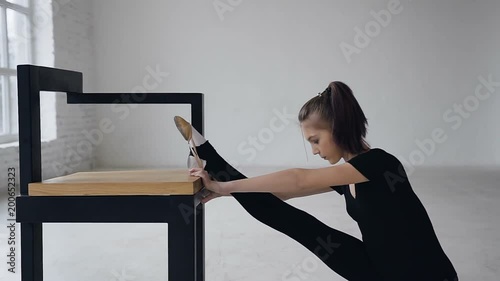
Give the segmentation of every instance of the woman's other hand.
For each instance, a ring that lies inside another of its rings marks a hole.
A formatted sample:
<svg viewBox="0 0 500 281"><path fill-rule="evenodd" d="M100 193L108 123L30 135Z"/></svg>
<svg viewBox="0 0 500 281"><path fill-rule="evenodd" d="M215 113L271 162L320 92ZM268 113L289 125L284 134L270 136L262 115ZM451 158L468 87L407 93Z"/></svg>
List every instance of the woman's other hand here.
<svg viewBox="0 0 500 281"><path fill-rule="evenodd" d="M201 201L202 204L204 204L211 200L222 196L222 195L211 191L207 189L204 189Z"/></svg>
<svg viewBox="0 0 500 281"><path fill-rule="evenodd" d="M225 194L223 191L221 182L216 181L212 180L208 172L201 168L190 168L189 172L191 176L197 176L202 178L203 183L204 187L214 193L218 194L220 196L216 196L212 198L212 199L216 197L227 195L231 195L229 194ZM207 197L212 195L211 194L207 196Z"/></svg>

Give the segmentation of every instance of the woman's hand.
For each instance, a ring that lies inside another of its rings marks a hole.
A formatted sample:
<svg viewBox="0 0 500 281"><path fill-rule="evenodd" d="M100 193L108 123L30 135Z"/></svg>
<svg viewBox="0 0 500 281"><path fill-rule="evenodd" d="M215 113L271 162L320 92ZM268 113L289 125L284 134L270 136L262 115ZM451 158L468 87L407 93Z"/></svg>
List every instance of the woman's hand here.
<svg viewBox="0 0 500 281"><path fill-rule="evenodd" d="M224 193L222 187L222 183L217 181L212 180L208 172L201 168L190 168L189 171L191 176L196 176L201 177L205 188L212 192L212 194L208 194L206 198L211 197L207 201L220 196L229 195ZM215 193L216 195L213 194Z"/></svg>
<svg viewBox="0 0 500 281"><path fill-rule="evenodd" d="M222 195L211 191L207 189L204 189L203 194L201 201L202 204L204 204L213 199L218 198L216 197L221 197Z"/></svg>

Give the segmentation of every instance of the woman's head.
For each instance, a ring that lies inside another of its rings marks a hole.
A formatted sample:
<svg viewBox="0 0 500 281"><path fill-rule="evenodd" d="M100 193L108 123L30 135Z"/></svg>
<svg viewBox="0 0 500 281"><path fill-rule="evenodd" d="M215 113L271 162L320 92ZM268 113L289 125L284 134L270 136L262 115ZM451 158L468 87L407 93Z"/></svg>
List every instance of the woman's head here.
<svg viewBox="0 0 500 281"><path fill-rule="evenodd" d="M313 150L313 154L320 154L321 157L333 164L337 163L340 159L350 155L357 155L369 149L369 145L365 140L368 122L362 110L354 96L351 89L342 82L336 81L329 84L326 90L314 97L304 104L299 113L298 118L306 139L310 142Z"/></svg>

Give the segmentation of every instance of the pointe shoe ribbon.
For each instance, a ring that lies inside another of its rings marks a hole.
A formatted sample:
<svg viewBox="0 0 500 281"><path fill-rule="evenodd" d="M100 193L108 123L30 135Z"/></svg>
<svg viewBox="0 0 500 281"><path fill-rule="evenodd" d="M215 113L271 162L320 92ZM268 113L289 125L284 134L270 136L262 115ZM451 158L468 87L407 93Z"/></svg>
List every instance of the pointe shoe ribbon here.
<svg viewBox="0 0 500 281"><path fill-rule="evenodd" d="M200 168L203 168L203 163L199 157L197 152L196 149L196 145L193 139L192 138L192 128L191 124L181 117L179 116L175 116L174 118L174 122L177 128L183 137L187 142L192 144L192 146L190 145L189 147L195 158Z"/></svg>

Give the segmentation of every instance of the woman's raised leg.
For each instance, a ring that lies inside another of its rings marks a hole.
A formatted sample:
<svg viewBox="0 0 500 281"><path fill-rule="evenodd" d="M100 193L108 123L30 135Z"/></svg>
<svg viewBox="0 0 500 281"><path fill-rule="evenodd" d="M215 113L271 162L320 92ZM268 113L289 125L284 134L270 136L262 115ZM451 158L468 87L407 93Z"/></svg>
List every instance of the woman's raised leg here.
<svg viewBox="0 0 500 281"><path fill-rule="evenodd" d="M246 193L235 193L231 194L242 206L246 211L256 219L270 227L290 237L311 251L334 271L348 280L373 281L381 280L372 265L367 255L363 242L355 237L329 227L311 215L286 203L271 193L253 192ZM197 147L198 155L206 161L205 170L217 181L229 181L247 178L225 161L208 141Z"/></svg>

